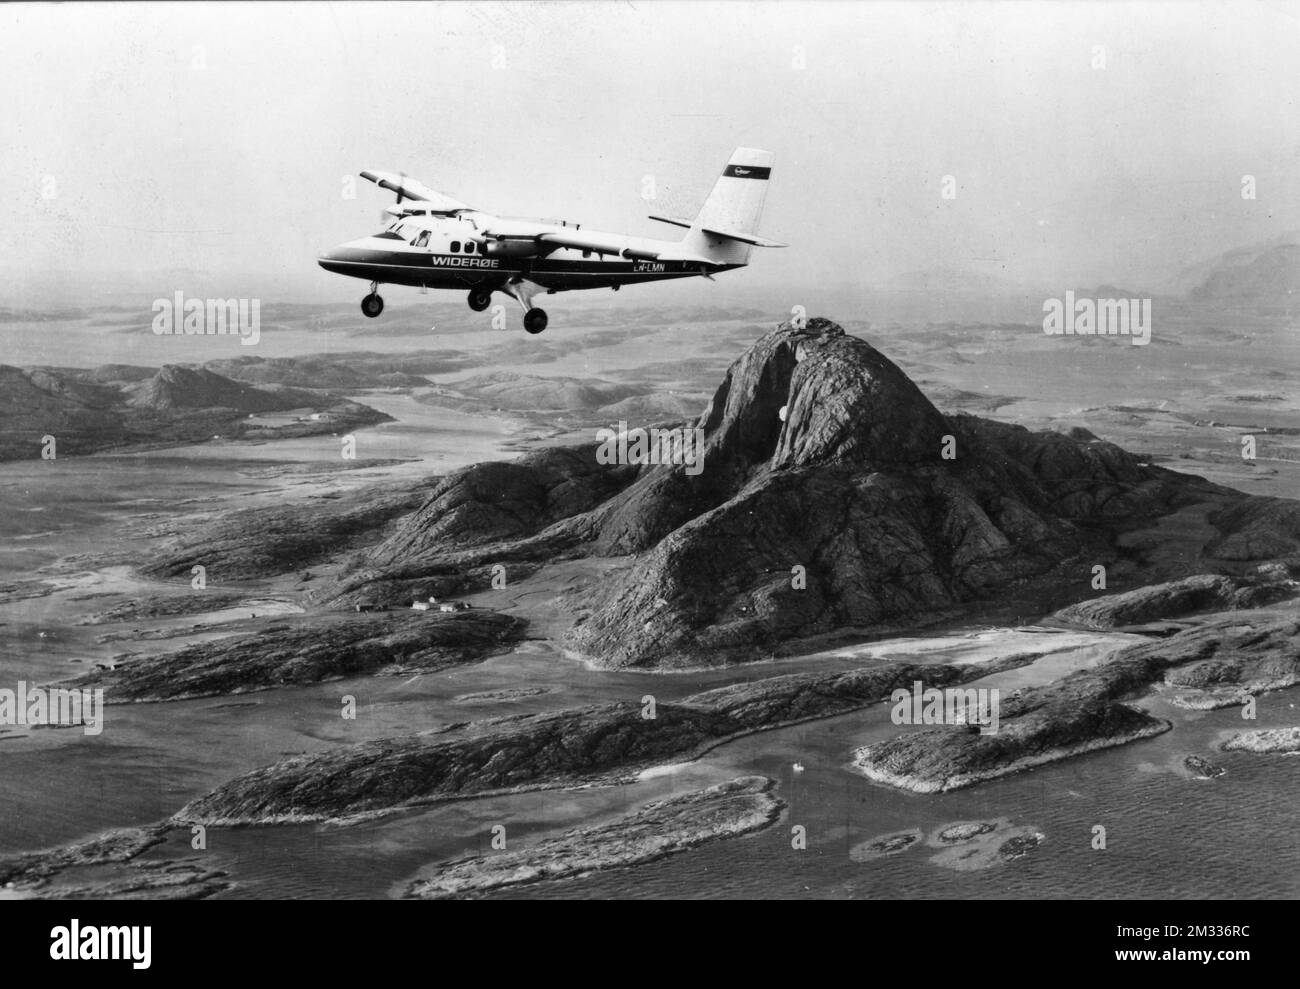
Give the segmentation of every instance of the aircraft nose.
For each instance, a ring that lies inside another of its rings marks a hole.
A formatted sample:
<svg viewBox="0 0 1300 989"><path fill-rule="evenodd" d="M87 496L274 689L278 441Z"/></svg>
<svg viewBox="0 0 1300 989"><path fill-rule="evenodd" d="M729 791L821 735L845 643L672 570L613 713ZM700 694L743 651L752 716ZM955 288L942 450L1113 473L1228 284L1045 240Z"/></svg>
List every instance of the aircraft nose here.
<svg viewBox="0 0 1300 989"><path fill-rule="evenodd" d="M341 268L339 263L341 259L341 249L343 245L340 245L325 251L321 252L318 258L318 264L327 271L338 273Z"/></svg>

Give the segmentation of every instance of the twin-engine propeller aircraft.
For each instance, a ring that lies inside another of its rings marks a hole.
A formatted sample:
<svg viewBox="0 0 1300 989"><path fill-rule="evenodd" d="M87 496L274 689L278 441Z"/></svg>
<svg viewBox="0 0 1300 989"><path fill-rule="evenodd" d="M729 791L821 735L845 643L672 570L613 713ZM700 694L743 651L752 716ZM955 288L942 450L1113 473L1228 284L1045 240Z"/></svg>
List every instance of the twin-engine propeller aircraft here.
<svg viewBox="0 0 1300 989"><path fill-rule="evenodd" d="M514 297L524 311L524 328L535 335L547 328L547 313L531 304L535 294L606 287L616 290L627 284L712 274L746 265L753 247L786 247L755 235L774 158L768 151L737 148L695 220L656 216L649 218L687 229L679 242L594 232L565 221L499 217L478 210L398 174L362 171L361 176L396 194L396 202L384 211L394 219L383 232L334 247L318 260L325 270L371 281L370 292L361 302L362 313L373 318L383 311L383 299L376 293L380 283L468 291L468 304L474 312L488 309L494 291Z"/></svg>

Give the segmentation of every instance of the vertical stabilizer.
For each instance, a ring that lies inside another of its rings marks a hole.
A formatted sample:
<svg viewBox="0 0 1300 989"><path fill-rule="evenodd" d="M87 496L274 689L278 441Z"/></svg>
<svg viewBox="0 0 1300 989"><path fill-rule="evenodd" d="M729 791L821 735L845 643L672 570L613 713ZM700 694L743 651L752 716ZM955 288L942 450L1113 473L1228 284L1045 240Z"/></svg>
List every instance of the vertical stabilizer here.
<svg viewBox="0 0 1300 989"><path fill-rule="evenodd" d="M754 244L726 236L732 234L747 237L755 237L763 208L774 157L770 151L739 147L733 154L683 241L687 249L716 260L720 264L746 264Z"/></svg>

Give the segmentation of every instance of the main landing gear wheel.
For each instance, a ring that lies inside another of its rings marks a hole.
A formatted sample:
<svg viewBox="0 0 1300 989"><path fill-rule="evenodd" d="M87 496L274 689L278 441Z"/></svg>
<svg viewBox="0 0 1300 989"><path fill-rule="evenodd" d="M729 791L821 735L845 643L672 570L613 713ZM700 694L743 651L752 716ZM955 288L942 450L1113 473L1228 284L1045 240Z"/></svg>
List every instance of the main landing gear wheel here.
<svg viewBox="0 0 1300 989"><path fill-rule="evenodd" d="M471 309L476 312L481 312L487 309L491 304L491 300L492 292L486 289L472 289L468 296L468 304Z"/></svg>
<svg viewBox="0 0 1300 989"><path fill-rule="evenodd" d="M379 316L384 307L383 299L376 293L372 293L364 297L361 303L361 310L366 317L373 318Z"/></svg>
<svg viewBox="0 0 1300 989"><path fill-rule="evenodd" d="M548 317L544 310L537 308L531 308L524 314L523 324L526 331L531 334L537 334L545 330L548 324Z"/></svg>

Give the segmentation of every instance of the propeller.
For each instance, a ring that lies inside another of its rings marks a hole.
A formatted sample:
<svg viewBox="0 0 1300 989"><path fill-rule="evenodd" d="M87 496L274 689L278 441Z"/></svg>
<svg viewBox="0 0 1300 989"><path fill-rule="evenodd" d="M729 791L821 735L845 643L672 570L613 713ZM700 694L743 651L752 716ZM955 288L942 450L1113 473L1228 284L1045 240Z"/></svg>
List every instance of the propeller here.
<svg viewBox="0 0 1300 989"><path fill-rule="evenodd" d="M407 177L405 171L399 171L401 181L395 193L395 205L400 205L404 198L401 190L405 187ZM380 221L385 227L391 222L392 218L389 214L381 210L380 217Z"/></svg>

